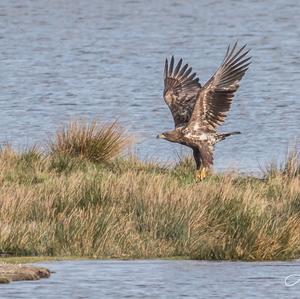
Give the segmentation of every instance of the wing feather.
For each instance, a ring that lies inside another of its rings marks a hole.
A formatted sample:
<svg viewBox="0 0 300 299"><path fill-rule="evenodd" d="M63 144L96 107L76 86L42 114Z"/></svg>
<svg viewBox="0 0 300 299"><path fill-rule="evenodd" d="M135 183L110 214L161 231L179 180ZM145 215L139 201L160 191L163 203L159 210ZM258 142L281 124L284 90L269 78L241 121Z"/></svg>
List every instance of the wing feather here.
<svg viewBox="0 0 300 299"><path fill-rule="evenodd" d="M239 82L242 78L247 70L251 62L250 61L251 57L247 56L250 50L246 50L246 44L240 48L237 48L237 41L231 49L229 45L228 47L223 62L216 72L210 79L201 89L198 93L196 101L188 126L189 129L195 130L195 128L203 128L205 125L209 131L215 131L217 126L224 122L226 115L230 108L235 93L239 87Z"/></svg>
<svg viewBox="0 0 300 299"><path fill-rule="evenodd" d="M174 73L175 77L178 73L182 64L182 59L180 59L175 69ZM172 76L172 72L168 74L170 75L168 76ZM174 57L172 56L173 61L174 59Z"/></svg>
<svg viewBox="0 0 300 299"><path fill-rule="evenodd" d="M185 126L189 121L196 101L196 97L201 86L199 82L199 78L196 77L196 73L192 73L192 67L190 67L186 64L182 66L183 61L184 60L180 59L174 69L174 56L172 56L169 64L167 58L165 62L164 81L164 99L166 103L169 107L171 111L174 121L176 127L181 126Z"/></svg>
<svg viewBox="0 0 300 299"><path fill-rule="evenodd" d="M170 62L169 73L168 72L169 76L171 76L173 72L174 61L174 57L173 55Z"/></svg>

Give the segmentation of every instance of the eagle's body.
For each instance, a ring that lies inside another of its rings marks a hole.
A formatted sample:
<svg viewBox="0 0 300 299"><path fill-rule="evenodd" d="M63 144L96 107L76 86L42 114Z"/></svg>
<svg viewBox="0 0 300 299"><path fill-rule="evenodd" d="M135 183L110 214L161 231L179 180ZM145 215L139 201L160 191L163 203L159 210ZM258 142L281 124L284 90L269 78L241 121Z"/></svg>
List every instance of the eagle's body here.
<svg viewBox="0 0 300 299"><path fill-rule="evenodd" d="M165 80L164 98L172 113L175 125L175 129L171 131L162 133L158 137L187 146L193 149L193 153L197 168L199 171L198 176L201 180L205 177L207 169L213 165L213 155L214 145L220 141L231 135L238 134L241 132L221 133L216 132L216 127L223 122L230 107L233 96L239 86L239 82L242 78L248 68L250 57L246 57L249 51L244 51L246 45L236 50L237 42L232 49L228 48L223 62L216 72L204 86L202 87L195 73L191 74L193 68L188 68L187 64L181 68L182 60L181 58L173 72L174 57L172 57L169 65L167 59L165 66Z"/></svg>

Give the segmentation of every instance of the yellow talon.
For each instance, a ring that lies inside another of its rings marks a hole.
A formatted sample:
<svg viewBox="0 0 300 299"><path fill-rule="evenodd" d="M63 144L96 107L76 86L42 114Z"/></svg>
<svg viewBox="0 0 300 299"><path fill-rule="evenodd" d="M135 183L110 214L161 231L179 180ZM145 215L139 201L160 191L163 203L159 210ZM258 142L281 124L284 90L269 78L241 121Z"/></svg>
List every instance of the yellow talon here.
<svg viewBox="0 0 300 299"><path fill-rule="evenodd" d="M202 169L198 169L200 170L196 172L196 180L202 181L206 177L208 172L208 168L204 167L200 168Z"/></svg>

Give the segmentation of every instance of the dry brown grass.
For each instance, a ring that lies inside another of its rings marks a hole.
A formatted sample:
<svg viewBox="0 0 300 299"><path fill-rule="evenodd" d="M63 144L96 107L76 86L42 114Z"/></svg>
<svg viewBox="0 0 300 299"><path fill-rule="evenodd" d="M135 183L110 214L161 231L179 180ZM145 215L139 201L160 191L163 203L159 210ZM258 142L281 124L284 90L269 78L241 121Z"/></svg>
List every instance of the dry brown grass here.
<svg viewBox="0 0 300 299"><path fill-rule="evenodd" d="M58 130L54 139L49 144L51 154L62 154L86 159L93 162L107 162L121 153L130 143L130 138L124 134L124 130L116 123L100 125L95 120L90 123L85 122L73 121L66 126Z"/></svg>
<svg viewBox="0 0 300 299"><path fill-rule="evenodd" d="M10 252L16 255L36 255L77 256L131 258L146 257L168 257L181 256L199 259L226 259L265 260L299 258L300 254L300 189L299 160L288 160L285 165L291 166L274 169L263 179L240 176L236 174L224 175L215 175L200 183L194 182L191 164L187 160L173 168L162 167L155 163L145 163L133 158L117 158L108 163L90 162L94 159L82 159L80 154L75 156L67 151L59 154L41 154L36 150L28 150L20 154L7 147L0 151L0 252Z"/></svg>
<svg viewBox="0 0 300 299"><path fill-rule="evenodd" d="M300 158L297 149L294 149L289 151L285 160L281 165L278 165L274 162L269 163L264 172L265 179L266 178L273 177L282 175L288 177L296 177L300 175Z"/></svg>

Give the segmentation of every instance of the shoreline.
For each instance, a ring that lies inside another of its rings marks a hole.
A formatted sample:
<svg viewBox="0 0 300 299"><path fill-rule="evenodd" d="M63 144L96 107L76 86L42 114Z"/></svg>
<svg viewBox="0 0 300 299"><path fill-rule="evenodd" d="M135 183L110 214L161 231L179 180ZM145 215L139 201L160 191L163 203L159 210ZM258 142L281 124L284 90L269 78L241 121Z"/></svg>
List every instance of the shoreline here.
<svg viewBox="0 0 300 299"><path fill-rule="evenodd" d="M217 260L207 259L200 259L192 258L188 256L174 256L158 257L152 256L138 257L127 257L125 258L121 256L119 257L101 257L77 256L57 256L53 257L47 256L28 256L24 257L20 256L19 257L10 257L0 258L0 265L5 264L17 265L15 264L29 265L38 263L51 262L78 261L93 261L125 261L123 262L129 261L150 260L154 260L181 261L179 260L191 261L216 262L229 262L238 263L242 262L249 263L262 263L285 262L300 262L300 257L296 257L292 259L286 259L266 260L262 259L252 260L230 259L221 259Z"/></svg>
<svg viewBox="0 0 300 299"><path fill-rule="evenodd" d="M274 260L242 260L238 259L226 260L194 259L188 256L158 257L120 257L99 257L95 258L87 256L23 256L15 256L13 257L0 257L0 284L4 284L16 281L32 280L31 281L49 278L51 274L51 267L44 267L36 266L33 264L46 262L83 261L92 260L97 261L101 260L102 261L135 261L141 260L166 261L193 261L218 263L218 262L241 263L263 263L286 262L286 261L298 263L300 260L299 258L290 259Z"/></svg>

